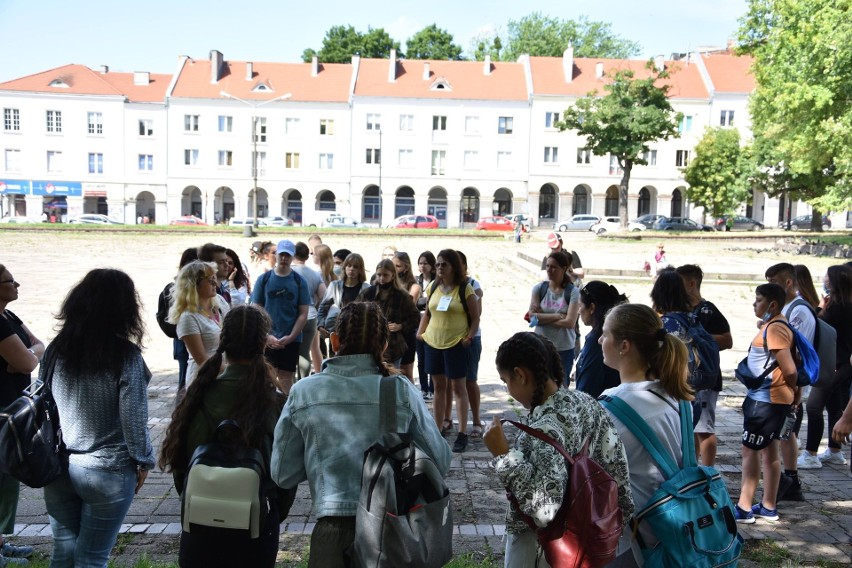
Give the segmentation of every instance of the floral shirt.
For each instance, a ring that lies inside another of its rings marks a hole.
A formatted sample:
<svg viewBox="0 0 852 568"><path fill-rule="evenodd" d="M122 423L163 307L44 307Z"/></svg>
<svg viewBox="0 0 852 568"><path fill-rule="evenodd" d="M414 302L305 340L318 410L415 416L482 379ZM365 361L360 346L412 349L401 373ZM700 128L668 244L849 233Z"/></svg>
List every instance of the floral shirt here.
<svg viewBox="0 0 852 568"><path fill-rule="evenodd" d="M520 421L539 430L560 443L570 455L578 454L586 439L590 438L590 456L611 475L617 484L619 504L625 520L630 518L634 510L625 451L617 432L606 412L594 399L584 393L572 390L560 389ZM542 528L552 521L561 506L569 475L564 458L550 445L524 433L520 433L513 448L506 454L495 458L492 463L503 484L515 497L522 512L532 518ZM529 528L510 504L507 514L507 532L514 534L522 533Z"/></svg>

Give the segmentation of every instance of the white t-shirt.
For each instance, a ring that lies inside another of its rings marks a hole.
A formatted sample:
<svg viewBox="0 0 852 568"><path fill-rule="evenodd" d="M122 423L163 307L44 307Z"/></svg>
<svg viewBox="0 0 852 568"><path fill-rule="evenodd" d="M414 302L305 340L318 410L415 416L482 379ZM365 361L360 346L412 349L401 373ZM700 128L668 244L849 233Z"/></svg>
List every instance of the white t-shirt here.
<svg viewBox="0 0 852 568"><path fill-rule="evenodd" d="M208 358L214 355L219 345L222 321L229 310L227 302L218 295L212 301L217 304L220 316L217 322L200 313L194 312L185 312L181 314L176 325L178 338L182 340L186 336L199 335ZM187 374L187 386L196 377L199 366L195 361L190 353L188 361Z"/></svg>
<svg viewBox="0 0 852 568"><path fill-rule="evenodd" d="M323 282L320 273L310 268L306 265L298 265L294 264L290 267L306 280L310 301L308 308L307 320L317 319L317 291L319 287Z"/></svg>

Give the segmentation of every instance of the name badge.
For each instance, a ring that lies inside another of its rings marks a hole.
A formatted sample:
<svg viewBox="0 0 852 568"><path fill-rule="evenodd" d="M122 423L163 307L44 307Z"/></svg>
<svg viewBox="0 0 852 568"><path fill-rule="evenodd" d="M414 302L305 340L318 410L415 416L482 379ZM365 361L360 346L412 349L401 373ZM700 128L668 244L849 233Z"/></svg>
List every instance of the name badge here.
<svg viewBox="0 0 852 568"><path fill-rule="evenodd" d="M452 296L443 295L439 301L437 308L437 310L443 312L448 311L450 304L452 300Z"/></svg>

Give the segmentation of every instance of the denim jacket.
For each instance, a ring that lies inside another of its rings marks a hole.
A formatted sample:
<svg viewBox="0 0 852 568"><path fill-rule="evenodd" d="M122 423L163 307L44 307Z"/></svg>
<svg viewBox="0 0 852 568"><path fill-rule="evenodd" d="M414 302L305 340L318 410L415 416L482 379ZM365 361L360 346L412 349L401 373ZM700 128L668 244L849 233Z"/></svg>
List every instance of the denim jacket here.
<svg viewBox="0 0 852 568"><path fill-rule="evenodd" d="M324 361L322 372L302 379L293 386L275 429L271 467L273 480L282 488L293 488L306 478L309 482L314 512L318 518L329 516L354 516L358 506L364 453L379 437L379 395L381 375L372 355L365 354L334 357ZM432 458L443 475L448 471L451 458L449 446L441 435L418 390L403 376L397 376L397 422L399 431L411 433L414 443Z"/></svg>

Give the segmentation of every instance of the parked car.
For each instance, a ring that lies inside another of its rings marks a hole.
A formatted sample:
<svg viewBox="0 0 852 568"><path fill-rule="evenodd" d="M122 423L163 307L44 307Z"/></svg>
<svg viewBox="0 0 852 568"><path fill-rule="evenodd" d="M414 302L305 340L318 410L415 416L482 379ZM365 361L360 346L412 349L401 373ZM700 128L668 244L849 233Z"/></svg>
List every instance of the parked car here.
<svg viewBox="0 0 852 568"><path fill-rule="evenodd" d="M336 214L327 217L321 222L320 226L326 228L357 228L363 226L354 219L349 217Z"/></svg>
<svg viewBox="0 0 852 568"><path fill-rule="evenodd" d="M0 219L0 223L5 224L26 224L41 223L42 221L38 219L34 219L24 216L7 216Z"/></svg>
<svg viewBox="0 0 852 568"><path fill-rule="evenodd" d="M124 224L117 221L111 220L108 216L100 214L83 214L71 218L68 222L72 224Z"/></svg>
<svg viewBox="0 0 852 568"><path fill-rule="evenodd" d="M496 216L482 217L477 223L475 229L481 231L507 231L509 232L514 231L515 223L504 217Z"/></svg>
<svg viewBox="0 0 852 568"><path fill-rule="evenodd" d="M239 226L254 225L254 217L244 217L238 218L234 217L236 218L231 218L228 222L228 226Z"/></svg>
<svg viewBox="0 0 852 568"><path fill-rule="evenodd" d="M688 218L682 217L663 217L654 223L653 229L657 230L676 231L715 231L714 227L710 225L696 223L696 222Z"/></svg>
<svg viewBox="0 0 852 568"><path fill-rule="evenodd" d="M514 224L519 220L525 228L528 233L531 229L531 224L532 220L530 216L526 214L511 214L503 216Z"/></svg>
<svg viewBox="0 0 852 568"><path fill-rule="evenodd" d="M789 228L789 230L796 231L802 230L807 231L811 230L812 215L809 214L796 217L790 220L788 227L786 221L779 222L779 228L785 229ZM822 215L822 228L825 232L831 228L831 222L827 215Z"/></svg>
<svg viewBox="0 0 852 568"><path fill-rule="evenodd" d="M600 216L584 214L578 214L580 215L575 215L568 219L559 221L553 225L553 229L560 231L584 231L589 230L590 227L601 220Z"/></svg>
<svg viewBox="0 0 852 568"><path fill-rule="evenodd" d="M602 235L608 232L618 232L622 231L620 223L620 218L615 216L609 216L603 218L601 221L591 226L589 230L593 232L597 235ZM628 224L627 230L631 232L642 231L646 229L645 225L631 220Z"/></svg>
<svg viewBox="0 0 852 568"><path fill-rule="evenodd" d="M655 222L666 216L658 214L645 214L631 221L632 222L639 223L645 226L646 229L652 229Z"/></svg>
<svg viewBox="0 0 852 568"><path fill-rule="evenodd" d="M294 222L290 219L282 216L270 216L266 217L259 218L259 225L264 226L293 226Z"/></svg>
<svg viewBox="0 0 852 568"><path fill-rule="evenodd" d="M439 228L439 224L437 218L431 215L404 215L394 219L386 228L406 228L429 229L435 229Z"/></svg>
<svg viewBox="0 0 852 568"><path fill-rule="evenodd" d="M764 224L754 219L737 215L735 216L722 216L715 219L714 226L718 231L724 231L728 230L735 231L758 231L764 229ZM730 217L731 221L731 226L729 230L727 224Z"/></svg>
<svg viewBox="0 0 852 568"><path fill-rule="evenodd" d="M183 216L174 219L169 223L170 225L191 226L207 226L207 223L201 219L195 216L191 215Z"/></svg>

